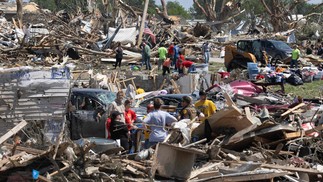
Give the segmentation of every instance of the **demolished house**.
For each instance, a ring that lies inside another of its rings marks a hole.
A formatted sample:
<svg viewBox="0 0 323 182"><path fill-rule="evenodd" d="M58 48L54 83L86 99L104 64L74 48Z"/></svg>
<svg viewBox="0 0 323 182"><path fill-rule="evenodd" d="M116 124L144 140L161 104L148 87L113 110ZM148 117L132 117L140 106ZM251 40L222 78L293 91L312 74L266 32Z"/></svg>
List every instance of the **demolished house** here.
<svg viewBox="0 0 323 182"><path fill-rule="evenodd" d="M211 22L197 21L192 26L180 25L180 21L168 16L167 10L156 10L161 19L152 16L146 20L145 11L132 7L121 1L116 4L117 10L111 15L104 14L95 8L95 1L88 1L88 13L78 12L74 14L62 11L55 14L37 8L37 14L20 19L2 18L0 22L1 29L0 48L1 52L0 87L0 181L137 181L171 180L176 181L322 181L323 170L321 133L323 129L321 98L315 99L305 99L285 94L284 83L299 85L303 82L310 82L323 79L321 55L302 56L300 64L302 68L299 73L288 67L290 60L290 51L283 57L259 55L260 50L264 50L268 47L257 47L259 42L263 45L272 44L271 49L279 50L275 46L284 42L276 39L287 38L295 30L276 34L264 33L253 35L225 35L211 31L214 27ZM215 103L218 110L202 123L198 118L181 120L167 127L168 134L165 140L152 148L144 149L144 128L141 120L147 113L147 106L157 97L165 102L161 109L175 115L179 112L183 96L189 96L197 102L200 90L207 91L207 98ZM117 140L108 139L106 130L107 118L101 119L101 110L106 111L113 103L118 91L123 91L127 97L135 101L132 109L137 112L135 143L130 153L124 151ZM177 42L186 59L194 62L195 71L180 73L175 70L167 76L161 75L155 64L150 71L141 69L142 51L137 40L141 33L151 47L151 61L157 61L158 48L161 43ZM224 51L221 63L227 70L210 70L212 63L205 64L202 47L207 40L212 44L212 55ZM113 69L110 63L115 63L115 49L118 42L122 42L123 54L122 69ZM146 93L136 94L137 85L145 89ZM222 8L227 11L237 7L231 3ZM272 86L281 86L278 92L273 91ZM241 25L239 29L247 29L247 25ZM234 12L240 14L245 10L239 10Z"/></svg>

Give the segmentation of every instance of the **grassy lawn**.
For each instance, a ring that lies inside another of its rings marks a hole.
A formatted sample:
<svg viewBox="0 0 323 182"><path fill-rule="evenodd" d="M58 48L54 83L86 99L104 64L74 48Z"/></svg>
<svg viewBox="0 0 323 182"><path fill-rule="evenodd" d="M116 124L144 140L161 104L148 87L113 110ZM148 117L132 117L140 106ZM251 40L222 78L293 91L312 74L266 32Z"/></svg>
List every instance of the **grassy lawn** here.
<svg viewBox="0 0 323 182"><path fill-rule="evenodd" d="M221 68L222 68L226 71L225 65L222 63L211 62L210 64L209 62L209 66L208 70L209 68L209 73L213 73L216 72Z"/></svg>
<svg viewBox="0 0 323 182"><path fill-rule="evenodd" d="M320 93L321 95L323 92L323 80L318 80L320 81L314 81L310 83L304 83L303 85L297 86L293 86L289 84L285 84L285 92L297 96L301 96L304 98L310 98L308 99L320 97Z"/></svg>

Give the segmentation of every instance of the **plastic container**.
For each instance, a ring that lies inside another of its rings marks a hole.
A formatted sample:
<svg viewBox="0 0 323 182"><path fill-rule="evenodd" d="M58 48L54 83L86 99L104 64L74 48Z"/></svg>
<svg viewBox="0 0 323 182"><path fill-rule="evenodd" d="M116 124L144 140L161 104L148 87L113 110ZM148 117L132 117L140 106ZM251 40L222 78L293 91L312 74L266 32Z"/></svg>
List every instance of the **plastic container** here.
<svg viewBox="0 0 323 182"><path fill-rule="evenodd" d="M208 73L208 64L196 64L195 67L195 71L200 74L207 73Z"/></svg>
<svg viewBox="0 0 323 182"><path fill-rule="evenodd" d="M254 80L255 80L257 75L258 75L259 71L257 64L257 63L248 62L247 64L247 68L249 77L249 79Z"/></svg>
<svg viewBox="0 0 323 182"><path fill-rule="evenodd" d="M315 74L313 79L316 80L323 80L323 71L318 71L317 74Z"/></svg>

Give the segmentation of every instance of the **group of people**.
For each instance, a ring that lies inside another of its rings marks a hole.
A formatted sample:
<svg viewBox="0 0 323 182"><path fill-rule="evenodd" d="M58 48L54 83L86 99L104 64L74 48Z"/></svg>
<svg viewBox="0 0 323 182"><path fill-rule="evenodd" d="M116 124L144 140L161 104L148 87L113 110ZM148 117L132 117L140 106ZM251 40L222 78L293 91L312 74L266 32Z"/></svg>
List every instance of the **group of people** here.
<svg viewBox="0 0 323 182"><path fill-rule="evenodd" d="M115 101L110 104L107 110L108 120L107 118L106 124L107 138L113 139L119 141L124 150L129 152L138 150L137 145L137 136L136 134L138 130L143 130L145 142L144 147L146 149L155 145L159 142L163 142L167 136L168 132L167 127L173 123L183 119L188 119L192 120L197 117L199 121L208 123L208 118L216 112L216 106L212 101L207 99L206 92L202 91L199 92L200 98L196 103L193 103L192 98L188 96L183 96L181 104L181 109L176 117L167 112L162 110L163 101L159 98L154 99L152 103L147 105L147 113L144 117L142 123L141 123L143 127L136 126L137 115L131 108L132 104L132 100L126 99L123 91L118 91ZM136 149L131 150L133 146Z"/></svg>
<svg viewBox="0 0 323 182"><path fill-rule="evenodd" d="M175 43L170 43L167 49L165 43L161 43L158 49L158 59L157 63L158 67L158 70L162 70L162 75L170 74L171 67L180 73L184 73L185 72L189 73L195 70L195 63L191 61L186 60L184 55L182 51L179 46ZM152 66L150 58L151 58L151 47L147 41L144 38L140 47L142 51L142 56L141 69L145 66L146 70L151 70ZM120 42L115 50L116 55L115 70L119 66L120 68L123 57L123 49ZM202 45L202 52L204 56L204 61L207 65L209 63L211 47L208 41Z"/></svg>

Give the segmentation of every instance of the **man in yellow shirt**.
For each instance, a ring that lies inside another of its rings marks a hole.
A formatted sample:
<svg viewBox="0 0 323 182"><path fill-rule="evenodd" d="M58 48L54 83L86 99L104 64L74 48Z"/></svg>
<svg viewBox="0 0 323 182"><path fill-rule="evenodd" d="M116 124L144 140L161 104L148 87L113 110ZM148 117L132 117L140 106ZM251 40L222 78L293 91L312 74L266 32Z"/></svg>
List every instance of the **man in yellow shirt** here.
<svg viewBox="0 0 323 182"><path fill-rule="evenodd" d="M205 116L204 118L200 118L200 121L205 123L204 132L205 138L207 138L207 142L209 142L211 140L212 136L212 129L209 123L208 118L213 115L216 111L216 107L212 100L207 100L207 96L206 92L202 91L199 92L200 100L195 103L195 105L196 109L203 113Z"/></svg>
<svg viewBox="0 0 323 182"><path fill-rule="evenodd" d="M136 92L137 95L144 93L145 93L144 89L140 88L140 86L136 86L137 89Z"/></svg>
<svg viewBox="0 0 323 182"><path fill-rule="evenodd" d="M199 92L200 100L195 103L195 108L204 114L205 117L200 120L203 121L212 115L216 112L216 107L213 101L207 99L206 92L202 91Z"/></svg>
<svg viewBox="0 0 323 182"><path fill-rule="evenodd" d="M292 59L290 64L290 68L294 68L294 66L297 70L298 66L298 60L300 56L300 50L298 49L298 45L294 45L294 48L292 52Z"/></svg>

